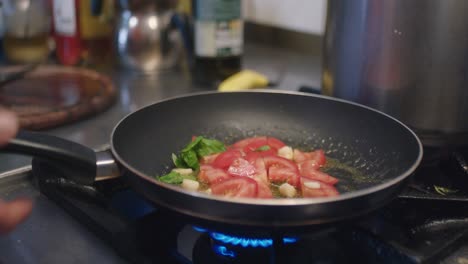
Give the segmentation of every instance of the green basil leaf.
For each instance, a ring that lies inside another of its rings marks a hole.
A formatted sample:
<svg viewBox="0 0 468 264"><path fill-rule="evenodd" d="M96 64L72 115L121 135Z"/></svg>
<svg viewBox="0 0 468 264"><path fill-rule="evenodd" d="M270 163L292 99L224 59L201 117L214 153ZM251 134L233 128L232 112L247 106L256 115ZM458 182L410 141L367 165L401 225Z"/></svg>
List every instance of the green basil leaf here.
<svg viewBox="0 0 468 264"><path fill-rule="evenodd" d="M175 172L171 172L167 174L160 177L159 178L160 181L171 184L181 184L184 178L183 177L181 174Z"/></svg>
<svg viewBox="0 0 468 264"><path fill-rule="evenodd" d="M199 136L194 139L196 140L191 141L183 150L182 148L182 152L186 152L192 150L194 148L202 141L203 137Z"/></svg>
<svg viewBox="0 0 468 264"><path fill-rule="evenodd" d="M184 162L180 157L177 157L177 155L173 153L172 155L172 159L174 164L177 168L187 168L187 166Z"/></svg>
<svg viewBox="0 0 468 264"><path fill-rule="evenodd" d="M221 142L217 140L213 139L209 139L203 138L200 142L196 149L197 154L201 157L225 151L226 149L225 145Z"/></svg>
<svg viewBox="0 0 468 264"><path fill-rule="evenodd" d="M261 152L264 151L270 150L270 146L266 145L265 145L263 146L262 146L256 149L255 151Z"/></svg>
<svg viewBox="0 0 468 264"><path fill-rule="evenodd" d="M199 164L197 154L194 150L190 150L181 153L180 156L188 167L192 168L192 169L196 170L199 168Z"/></svg>

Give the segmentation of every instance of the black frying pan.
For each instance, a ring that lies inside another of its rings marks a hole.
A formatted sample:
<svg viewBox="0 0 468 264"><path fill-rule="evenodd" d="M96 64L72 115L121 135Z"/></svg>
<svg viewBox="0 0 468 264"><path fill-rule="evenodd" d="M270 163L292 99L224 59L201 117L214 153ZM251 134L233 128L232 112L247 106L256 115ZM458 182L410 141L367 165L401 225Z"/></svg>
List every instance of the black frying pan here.
<svg viewBox="0 0 468 264"><path fill-rule="evenodd" d="M210 92L178 97L162 101L139 110L125 117L115 128L111 137L112 156L119 165L121 171L133 189L155 203L193 217L211 221L252 226L289 227L327 223L360 215L382 206L396 196L411 173L415 170L422 158L422 146L416 135L407 127L390 116L360 105L341 100L309 94L265 91L224 93ZM192 135L201 135L218 139L230 143L242 138L257 135L273 136L283 140L289 145L306 149L323 148L329 156L361 172L356 175L345 169L337 169L331 173L340 179L337 187L342 194L338 197L320 198L274 199L228 199L201 193L191 192L157 181L154 176L169 171L171 164L171 154L179 151L191 139ZM97 161L100 165L96 170L96 156L100 157L103 153L96 154L91 150L76 144L45 135L22 132L7 146L6 150L31 154L52 160L59 169L68 170L68 175L77 182L88 183L94 181L96 173L100 176L112 161Z"/></svg>

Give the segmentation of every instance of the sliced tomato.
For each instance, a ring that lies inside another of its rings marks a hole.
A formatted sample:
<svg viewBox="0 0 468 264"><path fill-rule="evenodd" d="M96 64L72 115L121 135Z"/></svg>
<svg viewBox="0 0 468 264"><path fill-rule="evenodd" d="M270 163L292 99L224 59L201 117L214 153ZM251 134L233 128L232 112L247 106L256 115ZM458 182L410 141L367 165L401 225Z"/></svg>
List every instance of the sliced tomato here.
<svg viewBox="0 0 468 264"><path fill-rule="evenodd" d="M232 163L232 162L238 158L240 158L242 155L241 151L237 149L231 149L233 150L228 150L219 154L213 162L213 166L219 168L223 169L227 169Z"/></svg>
<svg viewBox="0 0 468 264"><path fill-rule="evenodd" d="M198 179L203 182L211 184L229 179L231 176L223 170L218 168L214 168L213 166L207 165L201 165L200 167L200 171L198 175Z"/></svg>
<svg viewBox="0 0 468 264"><path fill-rule="evenodd" d="M302 196L305 197L328 197L335 196L339 195L339 194L335 187L331 185L318 181L313 180L303 177L301 179L302 183L301 186ZM306 184L309 183L310 185Z"/></svg>
<svg viewBox="0 0 468 264"><path fill-rule="evenodd" d="M212 164L216 158L221 154L217 153L216 154L212 154L210 155L204 156L200 159L200 163L203 164Z"/></svg>
<svg viewBox="0 0 468 264"><path fill-rule="evenodd" d="M225 196L226 197L232 197L234 198L239 197L243 197L252 198L257 197L258 191L258 185L256 181L248 177L233 176L231 178L211 185L212 194Z"/></svg>
<svg viewBox="0 0 468 264"><path fill-rule="evenodd" d="M267 137L267 144L271 147L278 149L282 148L282 147L286 146L286 144L280 140L276 138L272 137Z"/></svg>
<svg viewBox="0 0 468 264"><path fill-rule="evenodd" d="M243 149L249 145L252 145L257 144L259 148L260 147L264 145L267 145L267 138L262 136L263 137L252 137L248 138L238 141L232 145L235 148Z"/></svg>
<svg viewBox="0 0 468 264"><path fill-rule="evenodd" d="M253 163L258 159L262 157L263 156L259 153L261 152L249 152L251 153L247 153L244 158L245 159L251 163Z"/></svg>
<svg viewBox="0 0 468 264"><path fill-rule="evenodd" d="M306 160L299 163L297 163L299 171L302 173L303 171L312 170L318 170L320 167L319 163L318 165L314 160Z"/></svg>
<svg viewBox="0 0 468 264"><path fill-rule="evenodd" d="M260 181L268 182L267 171L264 161L260 154L256 152L252 152L246 155L245 159L250 163L255 166L256 173L252 176L255 179L262 180Z"/></svg>
<svg viewBox="0 0 468 264"><path fill-rule="evenodd" d="M304 170L304 168L301 172L301 176L305 177L312 180L316 180L321 182L333 185L337 183L339 180L336 178L324 172L317 170L312 170L314 169L308 170Z"/></svg>
<svg viewBox="0 0 468 264"><path fill-rule="evenodd" d="M307 160L312 162L313 163L318 167L324 166L326 162L326 158L323 150L318 150L311 152L303 152L297 149L293 149L293 156L294 162L299 163L303 162Z"/></svg>
<svg viewBox="0 0 468 264"><path fill-rule="evenodd" d="M267 199L269 198L273 198L273 195L269 186L268 182L254 178L256 181L258 185L258 191L257 198L263 198Z"/></svg>
<svg viewBox="0 0 468 264"><path fill-rule="evenodd" d="M237 158L232 162L227 171L229 175L240 176L249 177L253 176L256 172L256 169L254 165L250 163L246 160L242 158Z"/></svg>
<svg viewBox="0 0 468 264"><path fill-rule="evenodd" d="M267 145L267 141L265 137L264 139L260 139L252 142L247 145L243 148L244 152L248 153L249 152L256 151L260 148L263 147L268 146L269 149L271 147ZM260 150L259 152L261 152Z"/></svg>
<svg viewBox="0 0 468 264"><path fill-rule="evenodd" d="M285 158L277 156L272 155L270 156L264 156L263 159L265 163L266 168L268 168L272 166L287 168L289 168L294 171L298 172L298 170L297 165L293 162Z"/></svg>
<svg viewBox="0 0 468 264"><path fill-rule="evenodd" d="M286 182L290 184L295 187L299 187L300 183L300 177L297 171L287 168L274 166L270 166L268 169L268 179L272 182L278 183L282 183Z"/></svg>

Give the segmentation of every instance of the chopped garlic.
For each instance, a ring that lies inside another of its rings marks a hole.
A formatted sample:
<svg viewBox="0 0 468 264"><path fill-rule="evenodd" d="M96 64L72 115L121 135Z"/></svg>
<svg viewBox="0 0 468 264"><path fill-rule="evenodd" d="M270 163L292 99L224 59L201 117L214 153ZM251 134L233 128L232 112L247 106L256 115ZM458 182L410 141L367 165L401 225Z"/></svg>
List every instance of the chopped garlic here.
<svg viewBox="0 0 468 264"><path fill-rule="evenodd" d="M315 181L306 181L305 183L304 181L304 186L308 187L306 188L315 189L320 189L321 187L320 183Z"/></svg>
<svg viewBox="0 0 468 264"><path fill-rule="evenodd" d="M292 160L293 160L293 150L292 148L288 146L284 146L278 150L278 156L280 156L287 159Z"/></svg>
<svg viewBox="0 0 468 264"><path fill-rule="evenodd" d="M178 173L182 175L189 175L193 173L193 170L190 168L176 168L171 171Z"/></svg>
<svg viewBox="0 0 468 264"><path fill-rule="evenodd" d="M183 181L181 185L184 189L194 191L198 190L199 186L200 185L198 181L187 179L183 179Z"/></svg>
<svg viewBox="0 0 468 264"><path fill-rule="evenodd" d="M291 185L287 183L283 183L279 188L279 191L281 195L289 198L294 197L296 194L296 189Z"/></svg>

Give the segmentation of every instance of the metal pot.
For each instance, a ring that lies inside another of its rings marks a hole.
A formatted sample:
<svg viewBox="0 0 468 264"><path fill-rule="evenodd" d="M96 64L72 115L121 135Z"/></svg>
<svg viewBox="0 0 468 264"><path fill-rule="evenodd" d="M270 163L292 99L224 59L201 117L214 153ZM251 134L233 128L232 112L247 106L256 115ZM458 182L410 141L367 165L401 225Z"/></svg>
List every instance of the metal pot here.
<svg viewBox="0 0 468 264"><path fill-rule="evenodd" d="M455 0L416 0L412 1L398 0L379 1L373 0L338 1L328 2L323 64L323 93L361 103L383 111L401 120L416 131L426 146L436 146L456 144L468 144L468 15L468 2Z"/></svg>
<svg viewBox="0 0 468 264"><path fill-rule="evenodd" d="M183 50L183 38L179 29L174 25L173 20L175 14L172 6L167 3L169 1L156 1L140 0L136 1L126 0L120 0L118 7L119 7L116 22L114 38L114 43L120 64L128 68L146 71L159 70L166 70L175 67L181 58Z"/></svg>

